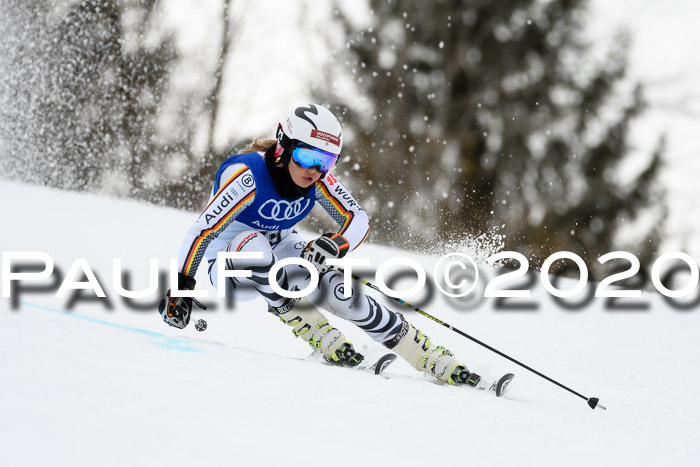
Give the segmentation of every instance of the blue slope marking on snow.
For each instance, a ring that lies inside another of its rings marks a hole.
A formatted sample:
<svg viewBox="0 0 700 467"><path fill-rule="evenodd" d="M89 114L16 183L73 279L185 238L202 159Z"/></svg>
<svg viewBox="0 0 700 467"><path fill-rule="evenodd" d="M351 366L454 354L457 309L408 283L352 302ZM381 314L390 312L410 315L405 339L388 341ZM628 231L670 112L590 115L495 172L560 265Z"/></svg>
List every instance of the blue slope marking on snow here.
<svg viewBox="0 0 700 467"><path fill-rule="evenodd" d="M197 353L207 353L203 349L192 346L190 341L186 339L168 336L158 333L141 329L126 326L61 310L49 307L21 301L22 305L42 310L69 316L94 323L105 325L119 329L147 336L156 340L156 346L160 348L178 351Z"/></svg>

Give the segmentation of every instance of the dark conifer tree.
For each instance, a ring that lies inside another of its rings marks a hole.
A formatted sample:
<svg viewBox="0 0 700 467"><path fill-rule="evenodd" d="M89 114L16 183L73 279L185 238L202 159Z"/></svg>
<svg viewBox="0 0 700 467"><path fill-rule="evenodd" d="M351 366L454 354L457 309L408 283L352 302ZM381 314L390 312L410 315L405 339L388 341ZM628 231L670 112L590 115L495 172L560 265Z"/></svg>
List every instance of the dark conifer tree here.
<svg viewBox="0 0 700 467"><path fill-rule="evenodd" d="M409 230L416 236L443 239L494 231L504 234L506 247L523 253L539 265L551 252L567 250L580 254L590 266L599 255L624 247L648 260L658 243L658 220L666 216L654 184L661 162L661 150L639 159L624 174L622 162L628 162L630 146L627 137L630 122L644 106L640 87L625 93L620 85L626 69L627 41L622 35L605 60L593 60L581 35L586 13L584 0L548 2L521 0L494 2L476 0L416 2L397 0L371 1L373 25L357 32L339 7L339 17L349 38L347 54L338 56L350 72L370 114L348 111L344 119L345 132L355 136L345 150L357 164L356 169L369 184L360 187L367 197L381 201L374 224L375 238L387 242L404 238L395 232ZM651 228L629 244L615 235L644 212L657 217ZM354 103L335 96L339 108L359 108Z"/></svg>

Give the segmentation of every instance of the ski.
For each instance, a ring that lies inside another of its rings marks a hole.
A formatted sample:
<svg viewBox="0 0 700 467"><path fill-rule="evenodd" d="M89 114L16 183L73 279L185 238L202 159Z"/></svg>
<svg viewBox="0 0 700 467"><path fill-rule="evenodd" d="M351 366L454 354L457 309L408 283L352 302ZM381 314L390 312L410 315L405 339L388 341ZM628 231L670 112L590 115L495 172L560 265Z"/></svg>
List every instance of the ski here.
<svg viewBox="0 0 700 467"><path fill-rule="evenodd" d="M493 392L497 397L501 397L505 391L510 382L514 377L514 373L507 373L496 380L491 382L488 381L483 378L480 380L475 389L483 391Z"/></svg>
<svg viewBox="0 0 700 467"><path fill-rule="evenodd" d="M315 352L307 359L313 361L322 361L322 362L332 366L362 371L370 372L376 375L380 375L389 365L395 361L397 357L395 354L389 353L381 355L378 359L364 358L361 362L354 366L347 366L329 362L321 357L320 359L318 353Z"/></svg>
<svg viewBox="0 0 700 467"><path fill-rule="evenodd" d="M378 359L370 368L370 370L374 370L374 375L379 375L393 362L398 358L395 354L387 353Z"/></svg>

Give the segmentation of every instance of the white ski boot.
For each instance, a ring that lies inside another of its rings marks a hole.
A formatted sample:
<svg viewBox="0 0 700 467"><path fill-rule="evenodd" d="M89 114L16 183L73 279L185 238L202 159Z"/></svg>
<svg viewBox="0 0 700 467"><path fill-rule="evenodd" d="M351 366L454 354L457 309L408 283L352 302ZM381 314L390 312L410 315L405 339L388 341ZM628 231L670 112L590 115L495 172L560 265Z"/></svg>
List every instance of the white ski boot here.
<svg viewBox="0 0 700 467"><path fill-rule="evenodd" d="M397 313L401 318L403 325L397 336L383 344L409 362L415 369L427 373L448 384L465 384L476 387L480 380L479 375L469 372L466 365L460 363L450 351L441 346L432 345L429 337L425 335L405 320L401 314Z"/></svg>
<svg viewBox="0 0 700 467"><path fill-rule="evenodd" d="M293 327L293 333L296 337L300 337L314 349L321 352L325 359L329 362L346 366L355 366L363 360L364 356L356 352L352 345L338 329L330 325L325 317L305 298L299 299L290 299L279 307L268 306L268 311L279 317L282 322Z"/></svg>

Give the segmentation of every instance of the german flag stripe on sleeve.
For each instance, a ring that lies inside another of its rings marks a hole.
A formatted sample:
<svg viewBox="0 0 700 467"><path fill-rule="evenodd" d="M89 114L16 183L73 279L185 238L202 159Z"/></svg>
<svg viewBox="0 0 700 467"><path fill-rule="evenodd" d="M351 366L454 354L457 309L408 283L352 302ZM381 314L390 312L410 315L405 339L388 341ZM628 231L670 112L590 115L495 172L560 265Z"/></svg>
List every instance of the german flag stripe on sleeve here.
<svg viewBox="0 0 700 467"><path fill-rule="evenodd" d="M331 202L331 203L337 211L345 220L345 221L341 229L338 233L342 235L348 228L354 216L354 213L345 209L341 202L330 193L325 185L319 182L317 185L326 199Z"/></svg>
<svg viewBox="0 0 700 467"><path fill-rule="evenodd" d="M359 247L367 238L369 234L370 230L369 227L365 235L355 248L355 249Z"/></svg>
<svg viewBox="0 0 700 467"><path fill-rule="evenodd" d="M219 190L215 193L210 202L205 208L202 212L205 212L221 193L232 183L239 177L247 170L249 170L248 166L243 166L237 171L221 186Z"/></svg>
<svg viewBox="0 0 700 467"><path fill-rule="evenodd" d="M255 195L256 191L254 190L241 200L224 216L211 228L203 230L195 240L192 245L188 253L182 272L189 275L194 265L198 265L208 245L213 239L217 237L219 232L224 228L235 218L239 211L246 207L248 203L252 201ZM235 174L229 181L235 180ZM246 167L241 170L247 170Z"/></svg>

